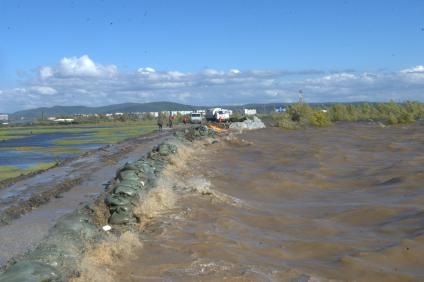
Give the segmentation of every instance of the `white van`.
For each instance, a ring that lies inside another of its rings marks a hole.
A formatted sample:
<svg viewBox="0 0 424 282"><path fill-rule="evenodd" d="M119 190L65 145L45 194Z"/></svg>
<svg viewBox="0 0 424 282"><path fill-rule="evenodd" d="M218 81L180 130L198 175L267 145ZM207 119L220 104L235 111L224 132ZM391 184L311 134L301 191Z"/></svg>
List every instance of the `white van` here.
<svg viewBox="0 0 424 282"><path fill-rule="evenodd" d="M191 113L190 116L190 122L193 123L200 123L198 124L202 123L202 119L203 119L201 114L199 113Z"/></svg>

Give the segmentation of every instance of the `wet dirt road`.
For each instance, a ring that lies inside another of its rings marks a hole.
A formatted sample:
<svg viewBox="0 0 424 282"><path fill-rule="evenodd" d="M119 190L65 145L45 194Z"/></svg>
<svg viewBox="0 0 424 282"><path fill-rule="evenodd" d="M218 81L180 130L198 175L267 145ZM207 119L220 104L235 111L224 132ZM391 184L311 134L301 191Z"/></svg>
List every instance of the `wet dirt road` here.
<svg viewBox="0 0 424 282"><path fill-rule="evenodd" d="M416 125L382 128L374 124L337 124L330 128L289 131L273 128L248 132L232 140L198 149L190 158L187 167L174 167L147 207L162 207L167 201L176 203L163 212L151 214L139 234L143 247L129 258L112 267L115 274L113 281L329 281L424 281L424 275L424 146L424 131L422 126Z"/></svg>
<svg viewBox="0 0 424 282"><path fill-rule="evenodd" d="M0 265L4 264L10 259L36 246L48 232L49 228L53 226L59 217L72 211L78 207L93 201L105 188L105 184L113 179L118 168L123 166L127 162L137 160L147 153L154 146L168 138L172 132L166 131L161 133L151 134L128 140L118 144L106 146L98 150L92 151L78 158L67 161L62 166L51 169L35 176L18 182L8 187L0 189L0 213L4 218L6 213L10 213L14 216L25 213L17 219L10 219L0 225Z"/></svg>

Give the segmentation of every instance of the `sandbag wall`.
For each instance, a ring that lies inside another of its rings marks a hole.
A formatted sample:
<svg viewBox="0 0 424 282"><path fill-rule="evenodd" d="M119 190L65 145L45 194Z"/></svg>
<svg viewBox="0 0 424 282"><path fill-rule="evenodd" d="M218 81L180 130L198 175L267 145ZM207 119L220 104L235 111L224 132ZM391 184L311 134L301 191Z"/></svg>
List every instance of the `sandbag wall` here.
<svg viewBox="0 0 424 282"><path fill-rule="evenodd" d="M158 174L166 165L168 161L167 157L171 154L175 154L177 150L177 146L170 143L162 143L151 151L146 158L143 158L133 163L126 164L117 174L117 186L114 188L112 193L106 197L105 202L109 208L111 215L108 222L113 225L122 224L135 223L136 219L133 214L133 209L139 202L141 194L146 190L155 186Z"/></svg>
<svg viewBox="0 0 424 282"><path fill-rule="evenodd" d="M48 236L36 248L18 259L18 261L10 265L0 276L0 281L16 282L25 281L67 281L71 278L79 275L78 264L88 246L105 239L107 235L94 219L94 211L92 205L88 205L84 208L78 209L72 213L62 217L50 231ZM133 214L133 210L139 202L140 198L147 190L155 187L157 178L169 162L169 156L177 152L177 144L183 142L188 143L206 136L215 137L216 132L204 126L198 126L175 132L174 138L155 147L148 155L137 161L127 164L117 172L115 184L106 196L104 202L110 213L108 221L110 225L119 225L121 229L138 221Z"/></svg>
<svg viewBox="0 0 424 282"><path fill-rule="evenodd" d="M120 225L124 224L135 223L137 220L132 211L138 203L143 192L155 186L157 177L159 174L168 163L168 157L177 152L176 142L189 142L207 136L215 137L216 134L214 130L209 130L207 126L197 126L181 131L176 131L174 142L165 142L157 146L145 157L135 162L126 164L121 170L119 170L116 177L117 183L111 194L106 197L105 202L109 209L111 215L108 222L113 225Z"/></svg>

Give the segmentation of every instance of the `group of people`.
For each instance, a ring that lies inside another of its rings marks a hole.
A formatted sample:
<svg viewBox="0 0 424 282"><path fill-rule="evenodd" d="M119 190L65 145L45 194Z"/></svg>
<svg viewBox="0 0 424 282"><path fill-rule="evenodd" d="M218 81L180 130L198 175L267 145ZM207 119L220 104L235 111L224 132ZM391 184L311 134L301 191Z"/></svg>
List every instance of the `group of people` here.
<svg viewBox="0 0 424 282"><path fill-rule="evenodd" d="M168 120L167 126L172 129L175 118L175 116L173 115L169 115ZM159 116L158 119L157 124L160 131L162 131L163 127L164 121L162 116ZM188 123L188 119L185 115L183 119L184 126Z"/></svg>

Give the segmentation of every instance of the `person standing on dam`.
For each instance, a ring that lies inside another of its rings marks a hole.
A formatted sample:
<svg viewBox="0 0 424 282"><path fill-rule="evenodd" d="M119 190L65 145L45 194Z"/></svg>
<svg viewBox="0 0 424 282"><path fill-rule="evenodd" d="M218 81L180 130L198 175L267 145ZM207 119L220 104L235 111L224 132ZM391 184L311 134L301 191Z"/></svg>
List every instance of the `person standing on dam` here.
<svg viewBox="0 0 424 282"><path fill-rule="evenodd" d="M159 116L158 119L157 123L159 131L162 131L163 127L163 120L162 116Z"/></svg>
<svg viewBox="0 0 424 282"><path fill-rule="evenodd" d="M174 117L171 113L169 116L168 123L168 127L171 128L173 127L173 121Z"/></svg>

